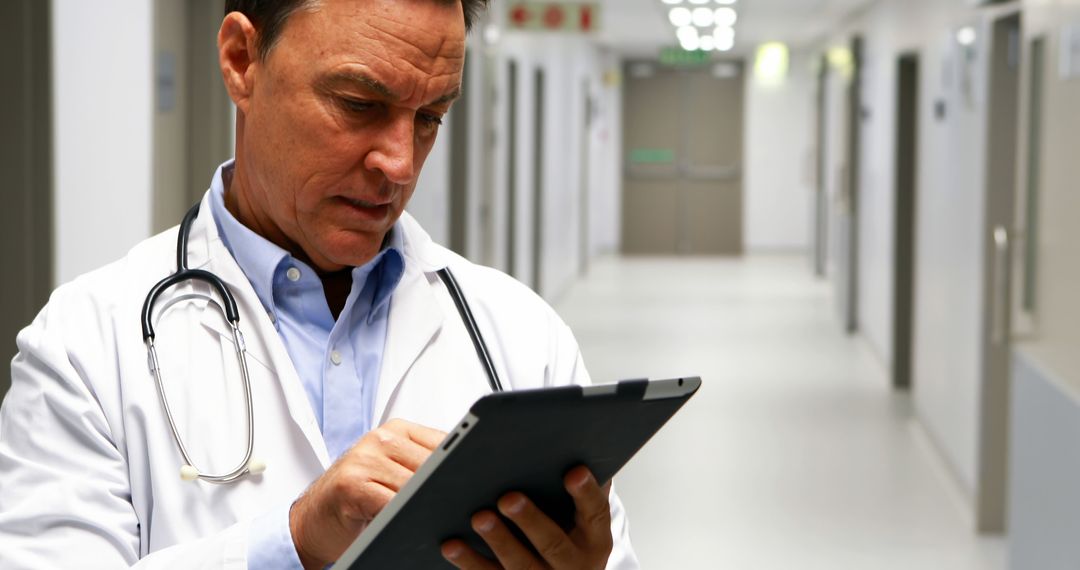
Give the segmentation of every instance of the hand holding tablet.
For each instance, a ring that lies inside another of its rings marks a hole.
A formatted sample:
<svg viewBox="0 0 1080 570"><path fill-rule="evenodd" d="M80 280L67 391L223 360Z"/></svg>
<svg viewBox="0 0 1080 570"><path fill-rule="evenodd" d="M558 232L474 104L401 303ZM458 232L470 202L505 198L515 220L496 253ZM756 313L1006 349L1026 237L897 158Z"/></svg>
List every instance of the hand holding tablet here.
<svg viewBox="0 0 1080 570"><path fill-rule="evenodd" d="M602 566L611 545L607 484L626 462L672 417L701 386L699 377L656 381L637 380L584 388L579 386L497 393L480 399L336 562L334 569L393 568L403 570L452 567L443 553L460 553L453 563L466 568L499 568L493 561L497 559L512 567L528 556L549 566L585 568L580 563Z"/></svg>
<svg viewBox="0 0 1080 570"><path fill-rule="evenodd" d="M586 467L582 466L571 470L564 480L565 490L575 499L575 527L569 532L564 531L521 493L511 492L499 499L497 506L498 512L505 517L524 534L532 548L520 541L508 525L493 512L483 511L472 516L472 527L486 543L503 568L536 568L545 566L562 569L599 569L604 567L612 548L610 506L608 501L610 482L601 486ZM452 539L443 545L442 552L451 563L462 570L486 570L500 568L470 548L462 540Z"/></svg>

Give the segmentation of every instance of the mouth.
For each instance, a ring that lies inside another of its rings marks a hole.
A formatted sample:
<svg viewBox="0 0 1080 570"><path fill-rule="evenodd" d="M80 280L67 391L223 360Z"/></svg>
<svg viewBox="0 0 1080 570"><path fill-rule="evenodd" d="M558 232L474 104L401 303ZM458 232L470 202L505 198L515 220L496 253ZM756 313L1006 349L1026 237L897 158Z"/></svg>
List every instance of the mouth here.
<svg viewBox="0 0 1080 570"><path fill-rule="evenodd" d="M391 206L391 201L379 202L373 202L364 200L342 197L338 198L339 203L346 206L356 214L365 219L383 219L388 213Z"/></svg>

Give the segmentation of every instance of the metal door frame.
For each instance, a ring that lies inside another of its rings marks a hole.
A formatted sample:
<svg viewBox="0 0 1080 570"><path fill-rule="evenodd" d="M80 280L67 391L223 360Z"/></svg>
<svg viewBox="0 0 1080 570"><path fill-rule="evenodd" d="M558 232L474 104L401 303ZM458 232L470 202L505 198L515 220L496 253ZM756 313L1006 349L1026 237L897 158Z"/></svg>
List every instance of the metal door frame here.
<svg viewBox="0 0 1080 570"><path fill-rule="evenodd" d="M0 245L4 252L5 278L0 286L0 315L3 320L0 359L5 363L5 372L0 375L0 398L6 393L10 383L6 364L16 352L15 333L30 322L45 303L54 284L53 204L54 200L53 168L52 47L52 2L48 0L16 0L0 3L0 44L2 73L20 88L0 91L0 97L12 96L0 102L0 170L6 177L4 217L0 231L3 241Z"/></svg>
<svg viewBox="0 0 1080 570"><path fill-rule="evenodd" d="M990 38L986 150L986 171L984 224L983 321L980 356L981 382L978 423L977 474L975 494L976 528L981 532L1003 532L1006 527L1008 495L1009 415L1010 395L1011 247L1010 243L1017 191L1017 172L1021 92L1022 46L1022 13L1014 8L993 15ZM1001 97L1010 89L1015 89L1011 106L1003 109ZM1004 56L1006 68L1015 70L1003 75L999 72Z"/></svg>
<svg viewBox="0 0 1080 570"><path fill-rule="evenodd" d="M914 296L918 190L918 169L920 113L921 59L917 52L909 52L900 55L897 61L896 156L895 189L894 297L893 302L893 357L892 370L893 386L898 389L910 390L912 383L914 312L915 303Z"/></svg>
<svg viewBox="0 0 1080 570"><path fill-rule="evenodd" d="M466 57L466 64L462 70L462 84L467 87L461 91L461 95L454 105L450 115L450 156L448 173L449 179L449 202L446 214L449 231L449 248L464 257L468 257L468 209L470 205L468 188L469 154L469 131L471 116L471 91L468 87L468 82L473 74L469 67L472 58Z"/></svg>
<svg viewBox="0 0 1080 570"><path fill-rule="evenodd" d="M818 88L816 102L816 112L817 126L816 137L815 210L813 266L815 275L819 277L825 277L828 258L829 235L828 230L828 211L829 207L826 174L829 168L827 151L828 147L828 90L829 64L828 55L822 55L817 80Z"/></svg>
<svg viewBox="0 0 1080 570"><path fill-rule="evenodd" d="M861 36L855 36L851 41L851 50L853 65L853 73L847 94L847 159L846 178L844 182L847 212L849 216L847 262L848 273L846 277L847 296L844 314L845 327L848 333L854 333L858 331L859 277L859 252L860 248L859 235L860 225L859 221L861 165L862 93L864 50L864 41Z"/></svg>
<svg viewBox="0 0 1080 570"><path fill-rule="evenodd" d="M542 294L544 222L544 172L545 148L546 77L544 68L537 66L534 71L533 158L532 215L532 287L535 292Z"/></svg>
<svg viewBox="0 0 1080 570"><path fill-rule="evenodd" d="M520 277L520 270L517 265L518 194L518 180L519 160L518 151L519 115L518 111L519 81L518 63L512 59L507 62L507 79L508 83L507 104L507 169L506 236L507 240L506 259L506 272L514 277Z"/></svg>

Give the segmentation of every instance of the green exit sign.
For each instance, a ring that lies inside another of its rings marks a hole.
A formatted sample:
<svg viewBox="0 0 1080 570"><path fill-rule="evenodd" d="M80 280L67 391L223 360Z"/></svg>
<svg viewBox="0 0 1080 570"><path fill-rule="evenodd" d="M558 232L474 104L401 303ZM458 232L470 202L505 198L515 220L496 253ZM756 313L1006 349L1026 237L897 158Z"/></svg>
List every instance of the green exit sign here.
<svg viewBox="0 0 1080 570"><path fill-rule="evenodd" d="M688 66L703 65L710 62L711 58L709 53L701 50L689 51L676 47L670 47L661 49L660 58L660 62L665 65L676 66Z"/></svg>

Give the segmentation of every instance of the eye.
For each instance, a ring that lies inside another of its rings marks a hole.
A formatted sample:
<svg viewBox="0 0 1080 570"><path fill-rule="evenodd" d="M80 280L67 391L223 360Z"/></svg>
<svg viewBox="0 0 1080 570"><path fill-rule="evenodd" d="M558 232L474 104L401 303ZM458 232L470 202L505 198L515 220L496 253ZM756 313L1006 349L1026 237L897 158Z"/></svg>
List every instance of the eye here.
<svg viewBox="0 0 1080 570"><path fill-rule="evenodd" d="M443 124L443 118L438 115L430 113L418 113L418 119L427 126L432 127L437 127Z"/></svg>
<svg viewBox="0 0 1080 570"><path fill-rule="evenodd" d="M353 113L361 113L370 110L376 106L374 104L366 101L348 98L339 98L339 104L346 110Z"/></svg>

